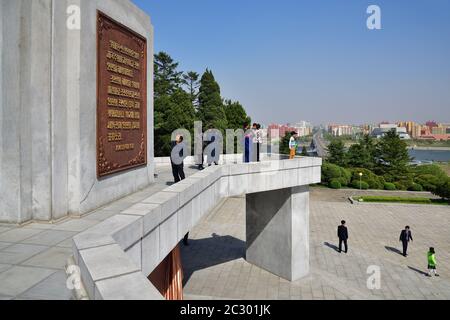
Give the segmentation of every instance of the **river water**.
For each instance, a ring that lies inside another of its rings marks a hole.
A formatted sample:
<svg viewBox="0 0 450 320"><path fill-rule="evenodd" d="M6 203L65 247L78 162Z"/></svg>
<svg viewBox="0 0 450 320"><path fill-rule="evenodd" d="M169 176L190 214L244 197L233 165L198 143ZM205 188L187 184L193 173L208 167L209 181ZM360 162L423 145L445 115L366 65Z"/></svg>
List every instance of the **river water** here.
<svg viewBox="0 0 450 320"><path fill-rule="evenodd" d="M450 161L450 150L409 150L409 152L410 156L414 158L414 160L419 161L448 162Z"/></svg>

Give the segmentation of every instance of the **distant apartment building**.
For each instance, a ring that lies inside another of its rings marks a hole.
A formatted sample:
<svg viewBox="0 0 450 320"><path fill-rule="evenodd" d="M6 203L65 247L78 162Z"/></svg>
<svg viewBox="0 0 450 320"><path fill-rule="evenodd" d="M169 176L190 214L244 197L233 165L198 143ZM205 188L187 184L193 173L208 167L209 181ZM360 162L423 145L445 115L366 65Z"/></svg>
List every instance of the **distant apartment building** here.
<svg viewBox="0 0 450 320"><path fill-rule="evenodd" d="M420 139L422 140L439 141L449 141L450 139L450 124L438 124L435 122L427 122L427 124L426 125L422 127Z"/></svg>
<svg viewBox="0 0 450 320"><path fill-rule="evenodd" d="M340 125L332 124L328 126L328 133L335 137L348 136L353 136L357 134L362 133L362 129L359 127L351 125Z"/></svg>
<svg viewBox="0 0 450 320"><path fill-rule="evenodd" d="M288 124L282 124L284 125L276 124L272 124L268 126L268 133L270 137L271 135L271 131L274 130L279 130L279 137L281 138L292 132L297 132L298 136L302 137L311 135L313 131L313 127L311 123L304 121L303 121L294 125Z"/></svg>
<svg viewBox="0 0 450 320"><path fill-rule="evenodd" d="M406 127L399 127L398 124L397 124L381 123L378 128L374 128L371 134L373 138L374 137L377 138L381 138L386 135L389 131L395 130L402 140L410 140L411 136L409 135Z"/></svg>
<svg viewBox="0 0 450 320"><path fill-rule="evenodd" d="M403 127L406 128L406 132L410 135L410 137L414 139L418 139L421 135L422 126L412 121L407 121L405 122L401 122L397 123L397 126L401 128Z"/></svg>

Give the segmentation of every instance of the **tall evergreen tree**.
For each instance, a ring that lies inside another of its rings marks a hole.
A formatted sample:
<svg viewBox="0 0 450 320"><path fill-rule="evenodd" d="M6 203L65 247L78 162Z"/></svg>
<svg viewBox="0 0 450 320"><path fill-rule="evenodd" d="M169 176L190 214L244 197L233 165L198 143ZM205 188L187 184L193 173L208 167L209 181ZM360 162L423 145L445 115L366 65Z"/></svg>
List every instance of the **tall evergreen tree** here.
<svg viewBox="0 0 450 320"><path fill-rule="evenodd" d="M203 122L203 128L212 128L220 130L223 132L227 129L227 121L225 113L219 85L215 80L213 73L208 68L201 78L198 101L199 103L197 111L198 111L197 117Z"/></svg>
<svg viewBox="0 0 450 320"><path fill-rule="evenodd" d="M162 52L155 55L155 75L154 79L155 93L154 111L155 123L155 137L154 139L156 156L169 156L171 151L171 138L172 132L178 129L186 129L192 132L195 119L195 109L192 103L190 94L186 92L181 88L182 80L182 73L177 70L178 64L166 53Z"/></svg>
<svg viewBox="0 0 450 320"><path fill-rule="evenodd" d="M244 124L251 124L251 118L247 114L245 110L242 105L238 102L233 102L230 100L226 100L224 107L225 112L228 126L227 129L232 129L236 130L238 129L242 129Z"/></svg>
<svg viewBox="0 0 450 320"><path fill-rule="evenodd" d="M345 149L344 143L341 140L337 139L333 139L330 143L328 147L328 162L340 166L345 166L346 162L346 158Z"/></svg>
<svg viewBox="0 0 450 320"><path fill-rule="evenodd" d="M164 95L168 95L172 94L175 90L179 88L182 83L182 76L183 72L177 71L178 65L166 52L160 52L154 56L154 83L155 99Z"/></svg>
<svg viewBox="0 0 450 320"><path fill-rule="evenodd" d="M190 93L191 100L194 106L196 106L198 102L198 89L200 85L199 83L199 79L200 75L193 71L192 71L185 73L183 76L183 82L184 84L187 88L189 95Z"/></svg>
<svg viewBox="0 0 450 320"><path fill-rule="evenodd" d="M347 165L351 167L365 168L366 169L371 170L375 167L376 163L376 147L372 139L369 135L365 135L357 144L352 145L349 149L347 153Z"/></svg>
<svg viewBox="0 0 450 320"><path fill-rule="evenodd" d="M379 169L383 174L387 174L393 176L399 177L407 175L408 171L408 164L411 160L411 159L408 153L407 146L406 142L400 139L400 137L395 130L391 130L384 136L380 140L377 146L377 154L379 165Z"/></svg>

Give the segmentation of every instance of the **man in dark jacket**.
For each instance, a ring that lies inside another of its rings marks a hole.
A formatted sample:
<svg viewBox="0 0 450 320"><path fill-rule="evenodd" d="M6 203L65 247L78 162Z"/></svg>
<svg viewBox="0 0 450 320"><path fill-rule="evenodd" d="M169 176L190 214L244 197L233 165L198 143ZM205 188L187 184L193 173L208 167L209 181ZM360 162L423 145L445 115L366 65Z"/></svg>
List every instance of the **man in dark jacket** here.
<svg viewBox="0 0 450 320"><path fill-rule="evenodd" d="M185 179L184 166L183 161L180 162L182 163L175 163L171 156L172 173L173 173L174 178L174 182L177 183ZM176 145L182 144L184 140L183 136L177 136L176 141L172 143L172 148L175 148ZM183 158L183 150L181 150L179 154L180 158Z"/></svg>
<svg viewBox="0 0 450 320"><path fill-rule="evenodd" d="M403 256L406 257L407 257L408 254L407 253L408 245L409 241L413 241L412 234L409 226L406 226L404 230L403 229L400 235L399 241L401 241L403 246Z"/></svg>
<svg viewBox="0 0 450 320"><path fill-rule="evenodd" d="M346 221L343 220L338 228L337 234L339 239L339 253L343 252L342 251L342 243L344 243L345 249L345 253L349 252L348 251L348 242L347 244L348 236L348 230L346 226Z"/></svg>

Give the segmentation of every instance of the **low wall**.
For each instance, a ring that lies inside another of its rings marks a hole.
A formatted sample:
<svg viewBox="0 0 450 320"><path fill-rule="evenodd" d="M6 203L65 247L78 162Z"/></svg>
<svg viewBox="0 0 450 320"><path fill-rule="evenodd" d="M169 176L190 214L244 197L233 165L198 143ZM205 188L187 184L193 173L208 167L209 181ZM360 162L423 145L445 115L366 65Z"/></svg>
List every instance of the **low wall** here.
<svg viewBox="0 0 450 320"><path fill-rule="evenodd" d="M200 220L224 198L241 195L319 183L321 179L321 168L322 160L318 158L297 158L293 160L279 160L245 164L233 164L210 167L136 204L94 227L74 237L73 242L74 259L81 270L81 279L90 298L101 300L146 300L164 299L161 295L146 278L176 246L186 233L198 224Z"/></svg>
<svg viewBox="0 0 450 320"><path fill-rule="evenodd" d="M220 156L219 165L229 164L234 164L243 163L243 154L225 154ZM276 154L269 154L261 153L261 160L264 161L277 160L281 160L288 159L288 156L284 155ZM156 166L166 165L170 165L171 163L170 157L158 157L153 160ZM192 156L189 156L184 159L184 165L197 165L196 157ZM204 156L204 164L208 163L207 162L207 158L208 157Z"/></svg>

